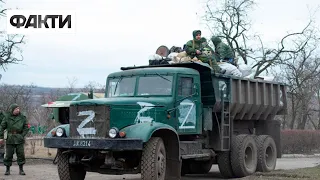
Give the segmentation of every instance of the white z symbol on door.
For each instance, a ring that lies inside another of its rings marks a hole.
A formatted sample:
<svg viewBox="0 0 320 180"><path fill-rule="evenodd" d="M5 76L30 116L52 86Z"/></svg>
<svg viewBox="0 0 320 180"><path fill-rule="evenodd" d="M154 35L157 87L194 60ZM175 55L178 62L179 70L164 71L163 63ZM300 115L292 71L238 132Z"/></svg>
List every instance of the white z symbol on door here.
<svg viewBox="0 0 320 180"><path fill-rule="evenodd" d="M85 136L83 135L95 135L96 133L96 129L91 127L92 128L83 128L86 124L90 122L91 121L92 123L95 116L95 112L91 110L88 111L82 111L78 113L78 116L83 116L88 115L88 117L81 122L77 129L78 133L84 138Z"/></svg>

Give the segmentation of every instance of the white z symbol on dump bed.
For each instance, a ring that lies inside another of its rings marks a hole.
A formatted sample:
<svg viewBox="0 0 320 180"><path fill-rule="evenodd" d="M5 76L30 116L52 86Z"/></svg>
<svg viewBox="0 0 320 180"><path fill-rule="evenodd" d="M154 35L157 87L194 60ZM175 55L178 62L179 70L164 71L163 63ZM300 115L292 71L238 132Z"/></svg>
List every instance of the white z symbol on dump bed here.
<svg viewBox="0 0 320 180"><path fill-rule="evenodd" d="M90 122L91 121L92 123L95 116L95 112L91 110L87 111L82 111L78 113L78 116L83 116L88 115L88 117L82 121L80 125L78 126L77 130L80 135L84 138L84 135L93 134L93 135L96 134L96 129L94 128L83 128L86 124Z"/></svg>

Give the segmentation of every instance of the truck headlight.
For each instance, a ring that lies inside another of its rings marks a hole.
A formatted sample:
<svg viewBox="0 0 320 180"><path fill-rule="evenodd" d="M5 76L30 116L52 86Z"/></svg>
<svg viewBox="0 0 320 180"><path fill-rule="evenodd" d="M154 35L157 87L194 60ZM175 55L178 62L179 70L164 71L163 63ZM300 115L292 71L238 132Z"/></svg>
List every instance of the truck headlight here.
<svg viewBox="0 0 320 180"><path fill-rule="evenodd" d="M60 127L56 129L56 136L61 137L65 134L65 130L62 128Z"/></svg>
<svg viewBox="0 0 320 180"><path fill-rule="evenodd" d="M117 128L114 127L110 129L109 132L109 137L113 138L117 137L117 136L119 132Z"/></svg>

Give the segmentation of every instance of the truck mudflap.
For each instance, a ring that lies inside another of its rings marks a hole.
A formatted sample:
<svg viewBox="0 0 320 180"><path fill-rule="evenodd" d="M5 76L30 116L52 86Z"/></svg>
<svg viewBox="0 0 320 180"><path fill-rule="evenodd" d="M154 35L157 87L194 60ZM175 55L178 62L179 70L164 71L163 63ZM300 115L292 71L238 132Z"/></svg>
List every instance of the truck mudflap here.
<svg viewBox="0 0 320 180"><path fill-rule="evenodd" d="M143 148L143 141L140 139L109 139L81 138L71 138L51 137L47 137L45 138L44 139L44 147L51 148L60 148L81 149L87 149L108 150L113 150L117 151L128 150L142 150Z"/></svg>

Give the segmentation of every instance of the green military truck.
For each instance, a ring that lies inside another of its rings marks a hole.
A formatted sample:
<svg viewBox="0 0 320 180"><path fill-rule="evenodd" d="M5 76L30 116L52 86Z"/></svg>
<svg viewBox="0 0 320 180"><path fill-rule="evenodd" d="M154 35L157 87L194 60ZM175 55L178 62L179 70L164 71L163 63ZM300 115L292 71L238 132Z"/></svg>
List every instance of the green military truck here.
<svg viewBox="0 0 320 180"><path fill-rule="evenodd" d="M64 118L60 118L61 125L51 130L44 139L44 146L48 148L57 148L57 166L60 179L85 179L86 172L95 172L103 174L136 174L141 173L141 179L148 180L180 179L184 174L204 174L210 171L212 164L218 164L221 174L226 178L249 176L257 171L266 172L274 170L276 165L276 160L281 157L280 123L274 119L276 115L286 114L287 105L286 98L286 86L279 83L215 74L210 66L202 63L188 62L188 63L139 66L121 68L121 71L109 74L106 81L106 90L104 98L82 100L70 103L70 107L61 107L61 111L65 113L65 108L69 108L69 113Z"/></svg>

